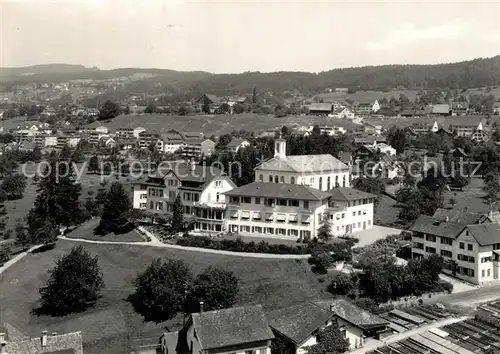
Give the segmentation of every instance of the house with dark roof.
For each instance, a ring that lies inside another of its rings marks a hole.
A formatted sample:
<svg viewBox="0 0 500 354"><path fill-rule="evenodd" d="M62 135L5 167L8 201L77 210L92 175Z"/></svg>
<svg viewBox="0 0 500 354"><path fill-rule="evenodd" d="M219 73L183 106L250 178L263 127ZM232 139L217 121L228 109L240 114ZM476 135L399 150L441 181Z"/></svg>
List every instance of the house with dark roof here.
<svg viewBox="0 0 500 354"><path fill-rule="evenodd" d="M250 146L250 142L249 142L245 139L237 138L233 138L227 145L226 147L227 151L234 153L235 153L241 148L247 147Z"/></svg>
<svg viewBox="0 0 500 354"><path fill-rule="evenodd" d="M364 345L366 338L370 338L381 339L390 334L389 325L388 321L363 309L347 300L343 299L327 300L317 301L316 304L334 315L334 318L337 322L341 331L349 341L351 349L361 348Z"/></svg>
<svg viewBox="0 0 500 354"><path fill-rule="evenodd" d="M287 344L293 353L298 354L303 354L307 353L309 347L317 344L317 333L332 324L333 313L312 302L307 301L289 307L272 311L267 313L267 318L270 326L276 338L280 339Z"/></svg>
<svg viewBox="0 0 500 354"><path fill-rule="evenodd" d="M313 103L305 107L309 108L308 109L308 114L311 115L323 115L327 116L333 112L333 104L331 103Z"/></svg>
<svg viewBox="0 0 500 354"><path fill-rule="evenodd" d="M453 134L459 137L467 137L471 138L475 132L481 132L484 130L484 126L486 122L484 116L478 115L468 115L466 116L457 116L453 118L451 123L449 129ZM476 134L476 139L483 139L483 134Z"/></svg>
<svg viewBox="0 0 500 354"><path fill-rule="evenodd" d="M193 222L194 233L213 234L222 233L225 229L225 222L226 204L225 193L236 187L230 178L222 171L212 166L201 165L163 161L154 173L132 182L133 190L133 208L139 209L168 217L172 215L176 198L180 196L183 205L185 222Z"/></svg>
<svg viewBox="0 0 500 354"><path fill-rule="evenodd" d="M195 101L195 104L197 104L199 111L203 111L205 107L208 107L209 112L204 112L207 113L214 113L221 104L223 103L221 99L215 95L211 94L206 94L206 93L201 96Z"/></svg>
<svg viewBox="0 0 500 354"><path fill-rule="evenodd" d="M452 108L452 115L455 116L460 115L464 115L468 113L469 108L469 104L466 102L453 102L452 105L451 110Z"/></svg>
<svg viewBox="0 0 500 354"><path fill-rule="evenodd" d="M433 216L421 215L408 230L412 232L412 258L420 258L435 254L440 255L445 261L444 272L450 273L459 278L477 284L481 284L499 280L499 273L495 265L495 251L500 249L500 218L498 212L476 213L443 209L438 209ZM500 258L497 258L500 263Z"/></svg>
<svg viewBox="0 0 500 354"><path fill-rule="evenodd" d="M274 336L261 305L239 307L196 313L191 314L183 328L177 332L166 332L160 338L161 352L167 354L183 353L200 354L246 353L265 354L270 354L271 342Z"/></svg>
<svg viewBox="0 0 500 354"><path fill-rule="evenodd" d="M9 324L4 324L0 329L0 353L4 354L83 354L83 342L81 332L67 333L62 334L52 333L50 336L47 331L43 331L40 337L31 338L26 336Z"/></svg>
<svg viewBox="0 0 500 354"><path fill-rule="evenodd" d="M468 154L461 148L457 148L453 150L451 154L452 154L453 158L457 158L460 159L460 158L464 159L468 157Z"/></svg>

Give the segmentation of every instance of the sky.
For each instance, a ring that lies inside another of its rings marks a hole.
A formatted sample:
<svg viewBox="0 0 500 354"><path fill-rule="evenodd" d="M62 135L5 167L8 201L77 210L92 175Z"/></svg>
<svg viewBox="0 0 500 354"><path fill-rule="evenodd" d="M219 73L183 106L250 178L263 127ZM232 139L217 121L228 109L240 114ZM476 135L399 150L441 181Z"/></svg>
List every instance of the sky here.
<svg viewBox="0 0 500 354"><path fill-rule="evenodd" d="M219 73L237 73L247 71L301 71L318 72L344 67L392 64L429 64L461 61L481 57L489 57L500 54L500 0L484 2L439 1L423 0L416 2L387 0L382 2L368 1L268 1L264 0L244 1L121 0L0 0L0 66L9 67L54 63L77 64L104 69L127 67L158 68L180 70L201 70Z"/></svg>

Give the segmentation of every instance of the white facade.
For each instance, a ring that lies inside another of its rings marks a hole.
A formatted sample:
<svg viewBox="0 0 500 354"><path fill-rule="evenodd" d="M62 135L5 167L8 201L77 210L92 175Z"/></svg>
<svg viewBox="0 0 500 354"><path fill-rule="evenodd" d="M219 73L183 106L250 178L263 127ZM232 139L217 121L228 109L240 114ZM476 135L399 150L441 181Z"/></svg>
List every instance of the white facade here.
<svg viewBox="0 0 500 354"><path fill-rule="evenodd" d="M397 153L395 148L384 143L378 143L380 144L376 144L375 147L377 149L382 153L391 156L395 156L396 154Z"/></svg>
<svg viewBox="0 0 500 354"><path fill-rule="evenodd" d="M329 209L333 236L337 237L358 232L364 230L373 228L374 206L374 201L373 197L354 200L346 200L342 198L339 198L334 195L329 203L330 207Z"/></svg>
<svg viewBox="0 0 500 354"><path fill-rule="evenodd" d="M376 113L377 112L380 110L380 106L377 99L376 101L375 99L375 101L372 106L372 111Z"/></svg>
<svg viewBox="0 0 500 354"><path fill-rule="evenodd" d="M353 350L362 347L364 344L364 334L363 330L356 326L354 326L350 323L337 316L336 316L339 326L345 334L345 338L349 340L350 349Z"/></svg>
<svg viewBox="0 0 500 354"><path fill-rule="evenodd" d="M286 156L286 141L281 139L276 139L274 157L260 165L255 170L255 181L292 184L299 184L308 186L323 191L332 190L335 186L350 187L349 167L337 159L330 155L308 155Z"/></svg>
<svg viewBox="0 0 500 354"><path fill-rule="evenodd" d="M132 185L133 191L133 207L134 209L145 210L147 207L147 203L148 199L147 198L148 194L147 185L138 183Z"/></svg>
<svg viewBox="0 0 500 354"><path fill-rule="evenodd" d="M56 136L46 136L44 139L44 146L47 147L53 147L57 146L58 142L58 137Z"/></svg>
<svg viewBox="0 0 500 354"><path fill-rule="evenodd" d="M314 238L320 225L321 218L327 207L327 201L299 200L286 199L285 197L279 199L275 198L255 197L242 197L240 198L230 197L228 202L227 221L227 231L237 233L243 235L253 236L276 237L280 238L289 237L293 239L302 238Z"/></svg>

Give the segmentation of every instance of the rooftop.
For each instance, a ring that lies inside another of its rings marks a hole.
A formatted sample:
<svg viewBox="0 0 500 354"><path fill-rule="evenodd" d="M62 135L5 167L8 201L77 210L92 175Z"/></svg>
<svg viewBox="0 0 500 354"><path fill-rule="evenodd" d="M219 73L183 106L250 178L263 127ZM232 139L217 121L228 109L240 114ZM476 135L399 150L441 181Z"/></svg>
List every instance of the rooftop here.
<svg viewBox="0 0 500 354"><path fill-rule="evenodd" d="M420 215L419 217L410 228L409 231L422 233L455 239L464 228L465 224L453 222L448 221L448 222L432 217L425 215Z"/></svg>
<svg viewBox="0 0 500 354"><path fill-rule="evenodd" d="M249 184L239 187L225 193L223 194L230 196L252 196L256 197L279 198L306 200L321 200L329 198L331 194L329 192L325 192L303 185L294 184L274 183L254 182Z"/></svg>
<svg viewBox="0 0 500 354"><path fill-rule="evenodd" d="M274 157L263 163L255 168L256 171L262 170L283 171L306 173L318 172L337 171L348 171L349 169L347 165L329 154L323 154L321 155L291 155L283 158L279 157Z"/></svg>
<svg viewBox="0 0 500 354"><path fill-rule="evenodd" d="M351 188L345 187L339 187L332 190L331 193L332 200L337 201L350 201L371 198L376 198L376 195L359 190Z"/></svg>
<svg viewBox="0 0 500 354"><path fill-rule="evenodd" d="M441 208L436 210L432 218L443 221L447 221L465 225L478 223L477 222L485 215L480 213L473 213L457 210L453 210Z"/></svg>
<svg viewBox="0 0 500 354"><path fill-rule="evenodd" d="M305 341L316 331L322 326L324 326L334 315L334 314L311 302L304 302L293 306L269 312L267 315L270 327L277 331L297 344L303 343Z"/></svg>
<svg viewBox="0 0 500 354"><path fill-rule="evenodd" d="M233 138L227 145L227 147L239 147L242 143L247 141L247 140L239 138Z"/></svg>
<svg viewBox="0 0 500 354"><path fill-rule="evenodd" d="M315 302L320 306L333 312L334 314L342 319L362 328L367 328L377 326L385 325L389 322L363 309L344 299L336 299L334 300L327 300Z"/></svg>
<svg viewBox="0 0 500 354"><path fill-rule="evenodd" d="M32 338L27 338L23 337L13 338L11 333L6 333L7 337L5 353L12 354L83 354L83 349L82 345L83 341L81 332L76 332L72 333L51 335L47 335L47 344L42 346L42 337ZM7 329L10 327L3 326Z"/></svg>
<svg viewBox="0 0 500 354"><path fill-rule="evenodd" d="M168 161L163 161L160 165L154 176L163 178L168 174L173 173L180 181L193 182L197 182L201 183L206 182L217 176L225 176L224 172L217 168L211 166L201 165L193 165L185 163L179 163L175 162L171 163Z"/></svg>
<svg viewBox="0 0 500 354"><path fill-rule="evenodd" d="M500 225L496 223L485 223L481 224L468 225L467 227L471 234L480 246L486 246L495 244L500 243Z"/></svg>
<svg viewBox="0 0 500 354"><path fill-rule="evenodd" d="M205 350L220 348L247 343L259 342L273 339L274 335L269 327L261 305L239 307L191 314L191 316L201 348Z"/></svg>

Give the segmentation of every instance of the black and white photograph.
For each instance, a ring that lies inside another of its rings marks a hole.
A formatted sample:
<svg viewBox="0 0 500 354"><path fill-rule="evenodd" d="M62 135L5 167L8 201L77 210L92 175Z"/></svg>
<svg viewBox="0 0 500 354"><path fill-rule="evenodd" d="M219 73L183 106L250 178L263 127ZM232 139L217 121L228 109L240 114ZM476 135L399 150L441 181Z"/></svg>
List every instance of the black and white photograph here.
<svg viewBox="0 0 500 354"><path fill-rule="evenodd" d="M403 0L0 0L0 354L500 354L500 1Z"/></svg>

